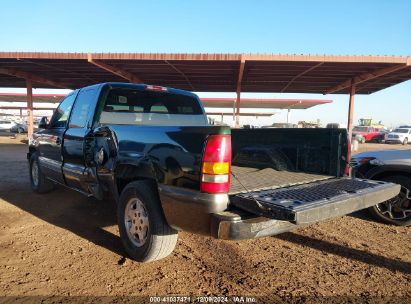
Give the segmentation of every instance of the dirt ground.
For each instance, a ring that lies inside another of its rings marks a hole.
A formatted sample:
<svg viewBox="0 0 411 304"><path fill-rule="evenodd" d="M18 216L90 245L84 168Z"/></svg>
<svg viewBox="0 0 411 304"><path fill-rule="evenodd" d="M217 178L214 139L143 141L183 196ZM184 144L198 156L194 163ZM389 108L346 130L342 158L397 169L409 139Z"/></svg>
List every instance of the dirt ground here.
<svg viewBox="0 0 411 304"><path fill-rule="evenodd" d="M229 301L233 300L232 296L253 296L256 302L278 302L313 303L330 302L409 303L411 295L411 228L390 226L374 221L364 212L313 225L307 228L273 237L238 242L217 240L182 232L175 251L170 257L153 263L141 264L127 258L122 248L115 222L115 210L113 202L88 199L77 193L60 188L51 193L43 195L34 194L30 191L26 157L26 145L3 136L0 140L0 297L0 303L13 301L56 303L69 301L81 303L106 302L112 303L150 301L149 296L164 296L169 295L192 296L206 295L227 296ZM387 146L380 144L366 144L360 146L363 151ZM390 145L389 148L405 148L400 145Z"/></svg>

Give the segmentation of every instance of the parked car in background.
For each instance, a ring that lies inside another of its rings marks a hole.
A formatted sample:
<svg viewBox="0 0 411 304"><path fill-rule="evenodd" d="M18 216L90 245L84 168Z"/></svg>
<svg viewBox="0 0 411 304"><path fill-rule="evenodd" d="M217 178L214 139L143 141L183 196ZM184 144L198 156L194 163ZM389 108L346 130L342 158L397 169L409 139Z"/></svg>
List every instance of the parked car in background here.
<svg viewBox="0 0 411 304"><path fill-rule="evenodd" d="M12 127L11 127L10 131L16 133L26 133L28 129L27 125L26 124L18 123L14 123L16 124Z"/></svg>
<svg viewBox="0 0 411 304"><path fill-rule="evenodd" d="M408 144L408 143L411 139L411 127L402 127L404 128L399 128L395 129L391 132L385 135L385 142L388 143L400 143L404 145Z"/></svg>
<svg viewBox="0 0 411 304"><path fill-rule="evenodd" d="M393 150L366 152L355 155L351 160L351 165L353 166L352 175L358 178L362 178L385 181L396 183L401 185L401 191L399 195L393 198L369 208L370 212L377 218L387 223L403 226L411 226L411 149L405 150Z"/></svg>
<svg viewBox="0 0 411 304"><path fill-rule="evenodd" d="M385 138L386 136L390 131L387 129L380 129L378 132L380 133L374 137L374 141L378 143L382 143L385 142Z"/></svg>
<svg viewBox="0 0 411 304"><path fill-rule="evenodd" d="M15 122L6 120L0 120L0 131L5 131L10 132L11 130L16 124Z"/></svg>
<svg viewBox="0 0 411 304"><path fill-rule="evenodd" d="M353 129L353 134L354 136L361 135L362 137L362 139L361 143L375 141L379 138L380 134L381 133L374 128L375 127L367 126L355 126Z"/></svg>

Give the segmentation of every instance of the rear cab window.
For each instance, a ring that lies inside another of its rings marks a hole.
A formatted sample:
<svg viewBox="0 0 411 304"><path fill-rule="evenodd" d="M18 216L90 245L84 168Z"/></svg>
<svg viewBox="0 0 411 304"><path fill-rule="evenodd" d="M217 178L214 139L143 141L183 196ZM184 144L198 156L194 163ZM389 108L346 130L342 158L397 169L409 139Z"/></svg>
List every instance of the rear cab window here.
<svg viewBox="0 0 411 304"><path fill-rule="evenodd" d="M193 95L178 94L173 92L161 92L137 89L127 87L123 88L114 88L109 91L105 99L103 109L100 116L99 123L101 125L117 124L124 125L154 125L177 126L202 126L207 125L207 121L206 116L198 98Z"/></svg>

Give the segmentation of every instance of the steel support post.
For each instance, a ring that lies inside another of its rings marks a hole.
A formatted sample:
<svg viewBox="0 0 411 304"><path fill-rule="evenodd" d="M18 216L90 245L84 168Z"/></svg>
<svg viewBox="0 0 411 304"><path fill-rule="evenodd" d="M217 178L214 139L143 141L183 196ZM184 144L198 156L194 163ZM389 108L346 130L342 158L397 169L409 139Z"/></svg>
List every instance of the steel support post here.
<svg viewBox="0 0 411 304"><path fill-rule="evenodd" d="M350 92L349 103L348 116L347 129L348 127L349 138L351 141L352 135L353 123L354 105L354 98L356 90L356 86L354 82L354 80L351 85Z"/></svg>
<svg viewBox="0 0 411 304"><path fill-rule="evenodd" d="M240 126L240 114L241 94L241 90L243 77L245 64L245 54L241 55L240 60L239 72L238 77L236 91L236 120L235 125L238 129Z"/></svg>
<svg viewBox="0 0 411 304"><path fill-rule="evenodd" d="M33 103L32 86L32 82L30 79L26 79L27 97L27 109L28 129L28 138L30 138L33 134Z"/></svg>
<svg viewBox="0 0 411 304"><path fill-rule="evenodd" d="M237 90L236 101L236 118L235 125L238 129L240 126L240 103L241 105L240 98L241 94L240 90Z"/></svg>

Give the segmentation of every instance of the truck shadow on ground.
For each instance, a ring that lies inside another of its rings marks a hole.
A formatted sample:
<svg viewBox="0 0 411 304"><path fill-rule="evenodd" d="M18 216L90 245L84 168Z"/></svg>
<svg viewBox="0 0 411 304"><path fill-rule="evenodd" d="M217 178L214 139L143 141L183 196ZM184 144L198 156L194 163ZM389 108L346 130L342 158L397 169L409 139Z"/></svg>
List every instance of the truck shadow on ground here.
<svg viewBox="0 0 411 304"><path fill-rule="evenodd" d="M116 207L114 202L106 200L100 201L85 197L72 191L58 187L51 193L41 195L32 193L27 187L17 189L13 189L13 191L3 191L0 188L0 198L13 205L53 225L60 227L77 235L95 244L122 256L126 255L121 243L120 237L104 229L117 224L116 217Z"/></svg>
<svg viewBox="0 0 411 304"><path fill-rule="evenodd" d="M382 256L366 251L345 246L314 238L290 232L274 236L276 238L299 245L309 247L323 252L327 252L345 258L358 261L364 263L375 266L385 268L396 273L396 271L409 275L411 274L411 263Z"/></svg>
<svg viewBox="0 0 411 304"><path fill-rule="evenodd" d="M346 216L349 216L355 218L356 218L373 223L383 223L383 222L379 220L374 218L367 209L364 209L350 214ZM384 223L386 225L390 225L385 223Z"/></svg>

